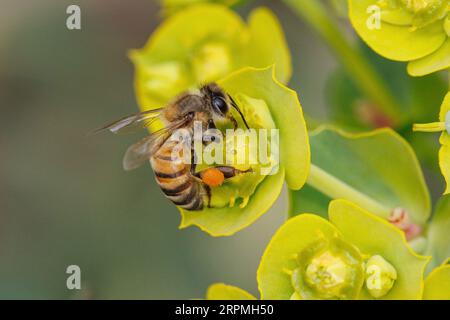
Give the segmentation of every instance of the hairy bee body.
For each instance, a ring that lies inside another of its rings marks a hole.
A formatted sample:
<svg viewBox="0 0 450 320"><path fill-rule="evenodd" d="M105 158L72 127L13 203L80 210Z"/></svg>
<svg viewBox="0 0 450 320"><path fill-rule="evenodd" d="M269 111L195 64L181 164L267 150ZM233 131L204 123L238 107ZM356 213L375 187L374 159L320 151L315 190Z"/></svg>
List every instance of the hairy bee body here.
<svg viewBox="0 0 450 320"><path fill-rule="evenodd" d="M164 125L162 129L156 130L129 147L123 159L123 166L125 170L134 170L149 160L154 171L156 180L166 197L176 205L184 209L193 211L202 210L206 202L209 208L211 201L211 188L222 184L224 179L232 177L239 173L246 173L231 167L222 166L195 174L195 163L188 163L176 160L184 157L178 154L174 161L173 156L176 146L178 150L178 142L168 138L179 129L188 130L192 141L193 137L194 122L201 123L202 130L215 129L215 120L230 120L236 129L237 123L230 111L230 107L234 108L240 115L246 127L249 128L244 116L232 98L227 94L215 83L211 83L196 90L192 90L181 94L164 107L149 110L133 115L122 118L94 131L98 132L108 130L114 133L123 133L139 129L146 128L159 118Z"/></svg>
<svg viewBox="0 0 450 320"><path fill-rule="evenodd" d="M167 198L176 205L187 210L202 210L203 207L205 191L202 182L196 179L191 173L191 165L178 161L174 161L172 156L173 150L177 145L177 143L173 141L167 140L161 146L151 157L150 160L151 165L155 174L156 181Z"/></svg>

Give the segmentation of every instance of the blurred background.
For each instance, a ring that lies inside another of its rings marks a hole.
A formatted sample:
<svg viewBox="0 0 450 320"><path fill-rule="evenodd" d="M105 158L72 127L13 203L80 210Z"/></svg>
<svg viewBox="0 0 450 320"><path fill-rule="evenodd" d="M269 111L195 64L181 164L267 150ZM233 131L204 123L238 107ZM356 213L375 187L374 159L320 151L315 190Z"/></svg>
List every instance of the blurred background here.
<svg viewBox="0 0 450 320"><path fill-rule="evenodd" d="M48 0L34 1L0 0L0 298L47 299L91 298L96 299L179 299L202 298L211 282L223 282L239 286L257 295L256 272L260 257L270 238L283 220L287 202L285 193L270 211L250 227L230 238L212 238L194 227L178 231L180 217L176 208L164 198L156 184L149 165L127 174L122 170L121 161L126 147L146 133L119 137L106 134L86 137L86 133L103 124L138 111L133 88L133 67L127 56L128 49L141 47L161 20L159 3L151 0L105 0L85 1ZM306 114L314 119L338 122L327 99L329 90L344 91L329 82L339 71L339 64L323 42L279 1L259 1L239 6L238 11L245 18L253 6L266 5L276 13L285 31L292 55L294 75L290 85L298 92ZM423 165L435 197L442 191L442 180L436 167L437 139L431 135L427 142ZM79 265L82 273L82 291L66 289L66 267L73 264ZM66 27L66 7L74 3L81 7L82 29L70 31ZM388 71L407 76L402 65L381 61ZM440 100L428 107L437 110ZM438 112L430 111L432 121Z"/></svg>

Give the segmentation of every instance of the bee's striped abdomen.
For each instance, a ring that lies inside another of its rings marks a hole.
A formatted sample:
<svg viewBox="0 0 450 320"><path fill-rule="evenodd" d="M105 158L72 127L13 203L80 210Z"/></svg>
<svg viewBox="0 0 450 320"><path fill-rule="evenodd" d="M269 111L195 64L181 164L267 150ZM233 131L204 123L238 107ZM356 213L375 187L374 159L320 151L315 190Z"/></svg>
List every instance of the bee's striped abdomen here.
<svg viewBox="0 0 450 320"><path fill-rule="evenodd" d="M174 161L171 156L172 151L176 144L173 142L168 141L162 145L160 149L151 157L150 161L155 174L156 180L159 185L166 196L170 200L176 205L188 210L201 210L203 207L203 187L200 182L194 179L190 172L190 164Z"/></svg>

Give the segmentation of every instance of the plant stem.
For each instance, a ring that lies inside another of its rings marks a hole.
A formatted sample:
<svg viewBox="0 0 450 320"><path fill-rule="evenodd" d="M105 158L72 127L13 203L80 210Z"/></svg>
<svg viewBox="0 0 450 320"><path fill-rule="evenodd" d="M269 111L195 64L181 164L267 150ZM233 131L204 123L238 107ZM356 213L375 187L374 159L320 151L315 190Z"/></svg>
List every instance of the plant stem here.
<svg viewBox="0 0 450 320"><path fill-rule="evenodd" d="M402 116L401 109L389 90L385 85L379 75L360 51L360 50L350 43L340 30L339 25L327 11L323 4L320 0L283 0L287 5L294 10L296 14L303 18L327 43L336 54L345 67L355 83L365 95L373 101L382 113L389 117L394 126L401 126L403 121Z"/></svg>
<svg viewBox="0 0 450 320"><path fill-rule="evenodd" d="M413 127L413 131L416 132L441 132L445 130L446 128L445 122L433 122L435 123L418 124L414 124Z"/></svg>
<svg viewBox="0 0 450 320"><path fill-rule="evenodd" d="M345 199L352 202L370 212L384 218L388 218L391 210L373 199L350 186L344 182L324 171L312 163L307 181L307 183L311 186L329 197L333 199Z"/></svg>

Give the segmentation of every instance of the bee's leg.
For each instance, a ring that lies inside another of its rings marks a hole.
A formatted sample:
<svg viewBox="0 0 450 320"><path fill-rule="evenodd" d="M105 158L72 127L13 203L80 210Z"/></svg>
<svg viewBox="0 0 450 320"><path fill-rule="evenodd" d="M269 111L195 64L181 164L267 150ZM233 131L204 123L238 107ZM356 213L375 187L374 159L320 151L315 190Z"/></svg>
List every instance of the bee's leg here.
<svg viewBox="0 0 450 320"><path fill-rule="evenodd" d="M247 170L240 170L235 168L231 166L218 166L214 168L225 174L224 175L224 179L228 179L240 174L252 172L252 170L251 168Z"/></svg>
<svg viewBox="0 0 450 320"><path fill-rule="evenodd" d="M208 200L208 204L207 207L210 208L211 208L211 197L212 199L211 189L208 185L204 184L203 185L205 189Z"/></svg>
<svg viewBox="0 0 450 320"><path fill-rule="evenodd" d="M194 176L196 168L197 162L195 161L197 161L194 148L192 145L191 150L191 161L190 166L191 164L190 171L191 175L193 175Z"/></svg>
<svg viewBox="0 0 450 320"><path fill-rule="evenodd" d="M190 173L193 178L199 182L202 182L201 178L199 176L197 172L196 174L196 168L197 162L196 164L196 159L193 147L191 150L191 160Z"/></svg>
<svg viewBox="0 0 450 320"><path fill-rule="evenodd" d="M195 162L191 162L190 173L194 180L195 180L202 183L203 185L203 182L200 176L199 172L196 172L196 164Z"/></svg>

